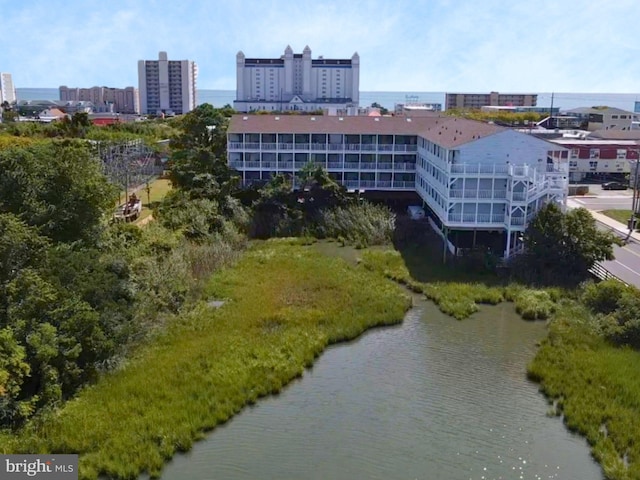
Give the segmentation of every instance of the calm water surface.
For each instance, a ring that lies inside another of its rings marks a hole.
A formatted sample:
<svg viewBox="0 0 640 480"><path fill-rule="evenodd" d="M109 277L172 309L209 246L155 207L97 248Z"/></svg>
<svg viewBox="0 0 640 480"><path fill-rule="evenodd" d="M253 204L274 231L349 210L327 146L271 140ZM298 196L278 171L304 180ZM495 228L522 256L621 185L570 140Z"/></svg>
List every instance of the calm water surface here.
<svg viewBox="0 0 640 480"><path fill-rule="evenodd" d="M440 313L433 304L419 299L401 326L370 331L354 342L329 348L301 380L294 382L279 395L261 400L209 435L188 454L178 456L164 469L163 480L252 479L571 479L581 480L602 479L601 471L589 455L586 441L569 433L559 419L545 416L549 407L535 385L525 378L526 363L535 355L535 342L544 336L544 324L521 321L510 304L487 308L462 323Z"/></svg>

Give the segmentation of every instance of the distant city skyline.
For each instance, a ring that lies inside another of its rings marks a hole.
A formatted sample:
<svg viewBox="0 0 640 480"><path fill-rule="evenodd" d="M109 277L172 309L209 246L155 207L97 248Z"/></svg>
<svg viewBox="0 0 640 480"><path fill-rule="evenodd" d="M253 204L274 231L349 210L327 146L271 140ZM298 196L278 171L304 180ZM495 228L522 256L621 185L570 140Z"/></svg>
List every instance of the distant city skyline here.
<svg viewBox="0 0 640 480"><path fill-rule="evenodd" d="M3 38L10 39L0 51L0 71L12 73L16 88L54 87L68 85L124 87L137 84L137 61L156 57L158 51L167 51L172 58L193 60L199 65L198 89L235 89L235 55L241 50L256 57L278 57L288 44L297 52L310 45L317 56L344 58L358 51L361 61L360 89L364 91L565 92L607 92L634 93L640 91L639 43L633 37L640 8L638 0L563 2L552 0L509 1L505 0L431 0L314 1L258 0L162 2L158 0L115 0L109 3L96 0L0 0L0 9L3 13ZM61 21L47 22L54 14Z"/></svg>

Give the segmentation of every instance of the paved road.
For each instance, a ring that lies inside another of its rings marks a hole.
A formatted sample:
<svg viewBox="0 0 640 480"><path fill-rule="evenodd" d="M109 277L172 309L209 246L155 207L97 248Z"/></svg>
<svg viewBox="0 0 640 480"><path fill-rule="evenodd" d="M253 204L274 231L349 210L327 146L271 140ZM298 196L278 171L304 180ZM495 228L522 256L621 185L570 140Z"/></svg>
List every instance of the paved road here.
<svg viewBox="0 0 640 480"><path fill-rule="evenodd" d="M614 247L614 253L615 259L611 261L602 262L602 266L610 272L625 282L640 288L640 246L637 242L633 241L622 247Z"/></svg>
<svg viewBox="0 0 640 480"><path fill-rule="evenodd" d="M602 266L611 273L627 283L640 288L640 241L632 238L627 244L621 247L614 246L614 253L615 259L611 261L602 262ZM596 211L606 209L630 209L631 205L631 191L616 195L619 192L600 191L597 198L570 197L572 205L580 205L592 211ZM597 220L597 226L602 230L607 230L612 231L623 239L627 237L627 230L617 231L610 226Z"/></svg>
<svg viewBox="0 0 640 480"><path fill-rule="evenodd" d="M632 202L632 193L625 194L623 191L617 194L601 195L597 197L571 197L572 200L591 210L599 211L603 210L620 209L625 209L630 210Z"/></svg>

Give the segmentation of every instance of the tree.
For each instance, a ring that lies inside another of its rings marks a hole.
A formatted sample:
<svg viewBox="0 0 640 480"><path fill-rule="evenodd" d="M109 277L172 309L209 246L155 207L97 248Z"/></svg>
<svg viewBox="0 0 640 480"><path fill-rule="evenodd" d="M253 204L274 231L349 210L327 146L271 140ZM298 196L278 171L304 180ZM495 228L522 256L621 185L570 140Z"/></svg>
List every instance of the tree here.
<svg viewBox="0 0 640 480"><path fill-rule="evenodd" d="M193 110L175 120L175 124L182 132L173 138L170 145L175 152L186 151L198 148L202 148L210 150L217 157L221 157L226 156L226 133L228 121L228 110L218 109L209 104L201 104Z"/></svg>
<svg viewBox="0 0 640 480"><path fill-rule="evenodd" d="M595 221L587 209L579 208L563 213L556 203L548 203L537 214L525 232L524 238L526 253L522 260L526 263L526 272L535 280L554 283L578 282L589 276L588 271L596 262L613 259L613 245L621 242L613 233L598 230Z"/></svg>
<svg viewBox="0 0 640 480"><path fill-rule="evenodd" d="M381 105L377 102L373 102L371 105L372 108L378 108L380 111L381 115L387 115L389 112L389 110Z"/></svg>
<svg viewBox="0 0 640 480"><path fill-rule="evenodd" d="M16 216L9 213L0 213L0 294L3 285L12 280L21 269L28 267L33 267L39 265L44 256L45 250L49 244L48 240L44 237L40 236L37 229L27 225Z"/></svg>
<svg viewBox="0 0 640 480"><path fill-rule="evenodd" d="M103 215L112 209L116 195L115 187L109 184L102 172L100 162L91 155L87 146L73 141L48 141L28 146L11 148L0 151L0 212L9 212L14 214L27 224L39 228L40 233L56 241L69 242L80 240L94 240L97 227L101 224Z"/></svg>

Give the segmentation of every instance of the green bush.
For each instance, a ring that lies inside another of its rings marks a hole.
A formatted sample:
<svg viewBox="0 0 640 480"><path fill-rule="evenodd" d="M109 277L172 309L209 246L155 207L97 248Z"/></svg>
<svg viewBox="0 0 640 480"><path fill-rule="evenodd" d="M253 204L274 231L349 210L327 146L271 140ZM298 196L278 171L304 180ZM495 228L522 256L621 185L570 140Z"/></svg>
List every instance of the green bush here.
<svg viewBox="0 0 640 480"><path fill-rule="evenodd" d="M322 211L318 222L317 233L320 238L341 238L346 243L362 248L373 245L379 245L390 244L392 240L395 226L395 214L387 207L362 201L343 207L338 207Z"/></svg>
<svg viewBox="0 0 640 480"><path fill-rule="evenodd" d="M554 312L556 307L548 292L540 290L524 290L515 298L516 312L522 316L525 320L535 320L539 319L544 320L548 319Z"/></svg>

